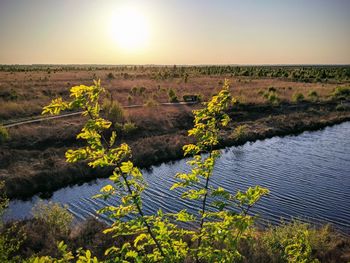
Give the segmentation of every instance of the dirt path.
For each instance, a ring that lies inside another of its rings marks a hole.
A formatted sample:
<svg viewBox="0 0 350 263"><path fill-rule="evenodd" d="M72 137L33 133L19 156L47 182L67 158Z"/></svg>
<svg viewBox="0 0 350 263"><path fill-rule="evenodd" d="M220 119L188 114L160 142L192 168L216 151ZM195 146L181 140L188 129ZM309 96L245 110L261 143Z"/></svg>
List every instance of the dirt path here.
<svg viewBox="0 0 350 263"><path fill-rule="evenodd" d="M79 112L65 113L55 116L48 116L46 117L42 116L40 117L36 116L23 120L19 120L11 122L3 123L4 128L8 128L22 125L27 124L39 122L47 120L57 119L69 117L78 115L82 113L82 111L77 111ZM171 106L190 105L198 103L196 102L179 102L175 103L159 103L159 105L166 106ZM139 104L141 105L127 105L122 107L126 109L128 108L132 108L147 107L146 105Z"/></svg>

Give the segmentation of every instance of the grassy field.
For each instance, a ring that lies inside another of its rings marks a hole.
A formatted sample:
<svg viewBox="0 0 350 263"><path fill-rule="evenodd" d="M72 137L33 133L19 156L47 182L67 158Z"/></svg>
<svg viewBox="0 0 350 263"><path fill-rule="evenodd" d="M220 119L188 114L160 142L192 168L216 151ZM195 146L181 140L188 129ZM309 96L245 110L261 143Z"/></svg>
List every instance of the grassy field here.
<svg viewBox="0 0 350 263"><path fill-rule="evenodd" d="M326 100L335 87L345 85L350 82L350 67L288 67L181 67L143 67L139 66L119 67L86 67L30 66L0 66L0 120L6 120L39 114L43 106L47 104L52 98L59 96L68 96L70 86L82 84L90 85L93 79L101 79L104 86L110 93L113 99L124 105L133 104L145 104L151 100L158 102L169 102L169 89L174 91L180 101L185 94L199 94L205 100L217 92L222 85L224 78L229 79L231 84L231 93L243 103L265 103L267 98L263 96L268 88L274 90L280 101L285 102L291 101L294 94L301 93L306 99L312 90L316 93L319 100Z"/></svg>
<svg viewBox="0 0 350 263"><path fill-rule="evenodd" d="M114 128L120 134L119 139L128 142L135 153L134 160L139 166L145 166L182 157L182 145L189 142L186 131L192 126L192 110L201 107L201 104L164 106L158 104L176 99L181 102L186 94L199 95L204 102L220 89L225 78L229 79L231 92L237 101L229 113L233 121L229 127L222 131L221 146L235 145L276 135L294 134L306 130L316 129L350 119L349 96L349 67L334 66L330 67L231 67L221 66L188 67L172 66L164 67L128 66L0 66L0 122L5 123L39 115L43 106L58 96L67 97L71 86L82 84L90 85L93 79L101 79L102 84L107 90L105 101L117 101L122 105L145 105L144 107L132 108L123 110L123 116L116 118ZM4 180L7 194L11 197L27 197L40 192L47 193L66 185L92 179L96 173L81 165L66 164L63 152L77 144L75 137L81 127L83 120L78 115L66 118L12 127L7 130L11 138L0 146L0 180ZM104 176L105 172L99 171L99 176Z"/></svg>

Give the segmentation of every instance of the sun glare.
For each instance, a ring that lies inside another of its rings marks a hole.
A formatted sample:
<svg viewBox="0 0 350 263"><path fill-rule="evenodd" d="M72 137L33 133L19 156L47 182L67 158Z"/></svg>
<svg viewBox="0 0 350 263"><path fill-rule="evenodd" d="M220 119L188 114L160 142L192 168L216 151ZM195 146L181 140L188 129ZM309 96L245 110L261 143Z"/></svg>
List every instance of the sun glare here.
<svg viewBox="0 0 350 263"><path fill-rule="evenodd" d="M134 51L142 49L147 45L149 38L149 27L148 22L144 15L138 11L133 9L128 8L124 8L115 13L113 17L112 16L111 29L112 37L122 49L129 51Z"/></svg>

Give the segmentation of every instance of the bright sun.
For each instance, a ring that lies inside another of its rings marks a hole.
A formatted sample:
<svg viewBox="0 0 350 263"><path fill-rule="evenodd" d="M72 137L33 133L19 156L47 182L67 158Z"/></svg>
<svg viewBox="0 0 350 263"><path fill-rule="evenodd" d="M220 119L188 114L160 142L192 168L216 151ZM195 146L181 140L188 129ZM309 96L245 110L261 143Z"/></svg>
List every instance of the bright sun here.
<svg viewBox="0 0 350 263"><path fill-rule="evenodd" d="M134 51L139 50L143 48L147 45L149 38L149 27L147 19L141 13L136 10L128 8L124 8L115 13L112 18L111 27L111 32L113 38L121 48L127 51Z"/></svg>

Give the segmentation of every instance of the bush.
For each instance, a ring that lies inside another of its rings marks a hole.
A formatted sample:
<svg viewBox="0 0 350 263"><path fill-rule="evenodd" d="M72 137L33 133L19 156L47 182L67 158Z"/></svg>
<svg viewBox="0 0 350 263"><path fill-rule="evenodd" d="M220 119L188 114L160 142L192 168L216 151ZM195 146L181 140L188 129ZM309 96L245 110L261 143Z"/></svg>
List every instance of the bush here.
<svg viewBox="0 0 350 263"><path fill-rule="evenodd" d="M15 223L10 226L1 227L0 230L0 262L8 263L17 262L22 262L18 256L16 255L25 237L21 228L20 229L16 223Z"/></svg>
<svg viewBox="0 0 350 263"><path fill-rule="evenodd" d="M300 102L304 101L304 95L301 93L294 93L292 97L292 101L295 102Z"/></svg>
<svg viewBox="0 0 350 263"><path fill-rule="evenodd" d="M4 183L0 180L0 262L19 262L19 258L13 256L18 250L24 238L23 234L20 228L15 224L11 226L3 226L2 217L4 210L7 208L9 200L7 198L5 194L4 187Z"/></svg>
<svg viewBox="0 0 350 263"><path fill-rule="evenodd" d="M134 262L184 262L185 260L213 262L234 262L240 258L237 243L243 239L252 226L253 222L252 217L248 214L248 210L265 195L268 194L268 190L258 186L249 188L245 191L237 191L236 195L231 194L221 187L216 188L212 186L210 180L216 160L220 155L220 151L213 150L219 143L220 130L228 125L230 119L226 112L232 100L227 80L223 88L203 109L194 111L194 128L189 131L189 135L194 137L196 144L189 144L184 146L184 156L195 155L189 163L192 169L188 174L180 173L176 175L177 180L170 189L183 188L182 198L200 202L201 211L195 212L189 212L182 210L175 214L164 214L161 209L154 215L146 216L142 209L142 194L146 186L142 173L132 162L132 153L130 148L125 142L113 148L116 136L115 131L109 139L105 138L101 130L110 128L110 122L101 118L95 105L98 101L98 94L104 91L99 82L95 82L95 86L90 87L82 85L75 90L71 91L74 99L68 105L77 105L84 111L83 116L91 112L91 118L78 135L87 141L88 145L74 150L70 149L66 153L67 162L87 161L90 166L95 168L100 167L113 168L113 173L110 178L112 184L104 186L96 197L105 199L113 196L117 198L116 206L111 205L101 209L98 213L105 213L116 220L104 233L112 233L115 238L127 236L131 236L133 243L126 242L110 248L106 253L119 261ZM61 105L55 99L49 106L44 107L43 113L58 113L66 104ZM182 222L191 224L200 221L199 231L184 229L173 223ZM83 98L87 98L85 105L77 104ZM200 154L204 152L210 153L204 159ZM206 201L207 197L215 202ZM240 211L234 214L231 210ZM192 244L187 240L192 239Z"/></svg>
<svg viewBox="0 0 350 263"><path fill-rule="evenodd" d="M135 86L131 88L130 93L131 95L136 96L138 91L138 88Z"/></svg>
<svg viewBox="0 0 350 263"><path fill-rule="evenodd" d="M10 137L8 132L7 130L4 126L0 124L0 143L2 143L8 140L9 140Z"/></svg>
<svg viewBox="0 0 350 263"><path fill-rule="evenodd" d="M131 104L133 97L129 94L127 98L128 104Z"/></svg>
<svg viewBox="0 0 350 263"><path fill-rule="evenodd" d="M349 104L345 104L341 103L336 106L336 111L345 111L350 110L350 106Z"/></svg>
<svg viewBox="0 0 350 263"><path fill-rule="evenodd" d="M331 94L333 98L338 99L345 99L350 98L350 87L339 87L335 88L335 89L332 94Z"/></svg>
<svg viewBox="0 0 350 263"><path fill-rule="evenodd" d="M262 90L259 90L258 94L263 96L268 102L272 104L277 105L279 104L279 98L274 87L269 87L268 90L267 89L264 93Z"/></svg>
<svg viewBox="0 0 350 263"><path fill-rule="evenodd" d="M271 258L277 259L276 262L319 262L312 258L312 250L310 242L309 225L298 221L294 221L289 224L283 223L279 226L271 227L266 231L263 234L262 240L265 247Z"/></svg>
<svg viewBox="0 0 350 263"><path fill-rule="evenodd" d="M117 133L121 133L123 129L123 124L122 123L118 123L118 122L114 124L114 129Z"/></svg>
<svg viewBox="0 0 350 263"><path fill-rule="evenodd" d="M131 122L127 122L123 124L121 123L115 123L114 128L117 133L124 135L129 135L136 131L137 130L137 126L133 123Z"/></svg>
<svg viewBox="0 0 350 263"><path fill-rule="evenodd" d="M115 78L112 72L111 72L107 74L107 78L110 79L114 79Z"/></svg>
<svg viewBox="0 0 350 263"><path fill-rule="evenodd" d="M51 202L47 203L41 202L33 207L32 212L34 218L38 220L42 220L50 226L50 230L54 233L68 234L71 224L73 220L73 216L68 210L68 206L61 206L60 204Z"/></svg>
<svg viewBox="0 0 350 263"><path fill-rule="evenodd" d="M105 100L103 104L102 108L108 120L109 120L114 123L114 124L118 122L122 122L125 120L125 116L124 111L121 105L117 101L113 101Z"/></svg>
<svg viewBox="0 0 350 263"><path fill-rule="evenodd" d="M126 122L123 126L123 130L122 130L124 134L128 134L129 135L136 131L137 129L137 127L135 123L130 122Z"/></svg>
<svg viewBox="0 0 350 263"><path fill-rule="evenodd" d="M279 103L279 99L278 95L274 92L270 92L267 97L268 102L274 105L278 105Z"/></svg>
<svg viewBox="0 0 350 263"><path fill-rule="evenodd" d="M168 93L169 101L169 102L174 103L178 102L178 101L175 91L173 89L169 89Z"/></svg>
<svg viewBox="0 0 350 263"><path fill-rule="evenodd" d="M231 138L238 140L243 140L246 135L247 130L248 126L246 125L241 125L237 127L236 127L232 133L231 136Z"/></svg>
<svg viewBox="0 0 350 263"><path fill-rule="evenodd" d="M311 101L317 101L319 96L318 97L318 93L316 91L312 90L310 92L309 90L308 97Z"/></svg>

